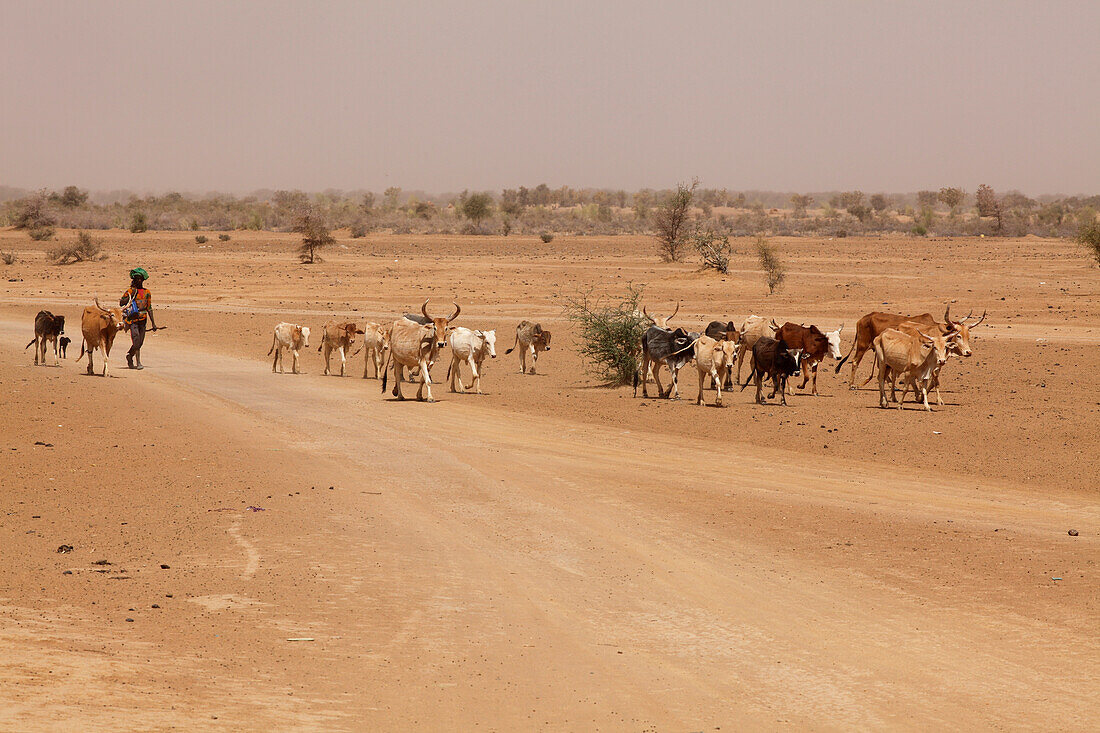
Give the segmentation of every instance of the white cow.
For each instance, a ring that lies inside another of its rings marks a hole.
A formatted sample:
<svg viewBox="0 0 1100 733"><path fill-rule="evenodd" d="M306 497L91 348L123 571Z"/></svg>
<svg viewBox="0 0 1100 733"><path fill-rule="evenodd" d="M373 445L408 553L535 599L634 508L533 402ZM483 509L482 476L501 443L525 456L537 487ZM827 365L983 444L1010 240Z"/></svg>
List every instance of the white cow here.
<svg viewBox="0 0 1100 733"><path fill-rule="evenodd" d="M300 373L299 366L299 353L301 349L309 346L310 328L286 322L281 322L274 327L273 344L267 355L275 354L272 367L274 373L278 367L279 373L284 373L283 366L283 349L289 349L293 355L292 370L294 374Z"/></svg>
<svg viewBox="0 0 1100 733"><path fill-rule="evenodd" d="M495 330L483 331L457 327L451 331L448 339L451 349L452 359L448 371L451 392L475 389L477 394L482 394L480 387L481 367L486 356L496 359L495 342ZM463 386L461 376L461 365L464 361L469 364L472 374L472 383L468 386ZM456 379L460 388L456 390Z"/></svg>

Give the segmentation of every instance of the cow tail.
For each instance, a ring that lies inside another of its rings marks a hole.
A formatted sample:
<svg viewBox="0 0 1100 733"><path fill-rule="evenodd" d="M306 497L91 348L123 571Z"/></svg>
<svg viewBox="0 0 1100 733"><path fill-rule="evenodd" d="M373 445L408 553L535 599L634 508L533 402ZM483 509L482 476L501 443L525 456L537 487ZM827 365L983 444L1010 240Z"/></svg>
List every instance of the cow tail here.
<svg viewBox="0 0 1100 733"><path fill-rule="evenodd" d="M637 389L639 384L640 378L640 371L641 367L637 366L634 372L633 379L633 383L634 397L638 396L637 395Z"/></svg>
<svg viewBox="0 0 1100 733"><path fill-rule="evenodd" d="M81 352L76 361L78 362L85 356L85 350L86 342L82 337L81 348ZM90 350L89 353L89 359L90 357Z"/></svg>
<svg viewBox="0 0 1100 733"><path fill-rule="evenodd" d="M389 369L390 362L392 362L392 351L391 354L384 362L383 367L383 374L382 378L381 391L383 394L386 392L386 388L388 379Z"/></svg>
<svg viewBox="0 0 1100 733"><path fill-rule="evenodd" d="M513 346L505 351L505 355L507 355L513 352L518 344L518 334L517 332Z"/></svg>
<svg viewBox="0 0 1100 733"><path fill-rule="evenodd" d="M274 351L276 346L277 338L277 336L273 334L273 342L270 350L269 351L267 355L271 355Z"/></svg>
<svg viewBox="0 0 1100 733"><path fill-rule="evenodd" d="M326 339L327 333L323 331L322 334L321 340L318 347L318 353L320 353L322 349Z"/></svg>
<svg viewBox="0 0 1100 733"><path fill-rule="evenodd" d="M849 358L853 353L855 349L858 342L858 332L857 336L852 345L847 355L846 355L840 360L835 368L835 373L839 374L840 370L843 365Z"/></svg>
<svg viewBox="0 0 1100 733"><path fill-rule="evenodd" d="M31 345L36 343L38 339L37 335L32 341L25 346L24 350L27 350Z"/></svg>

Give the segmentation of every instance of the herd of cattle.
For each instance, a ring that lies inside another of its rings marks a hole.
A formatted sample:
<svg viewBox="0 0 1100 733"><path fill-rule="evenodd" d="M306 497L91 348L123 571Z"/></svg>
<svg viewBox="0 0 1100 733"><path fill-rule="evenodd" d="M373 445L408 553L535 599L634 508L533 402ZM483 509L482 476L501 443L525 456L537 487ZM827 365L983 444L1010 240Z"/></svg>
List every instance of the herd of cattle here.
<svg viewBox="0 0 1100 733"><path fill-rule="evenodd" d="M755 381L757 403L764 404L763 383L768 379L773 387L767 399L778 397L785 406L789 378L804 375L800 390L811 384L811 394L817 396L817 366L828 357L838 360L836 372L851 358L850 388L855 389L856 371L865 354L872 350L875 364L865 386L877 371L880 405L887 408L891 400L901 407L909 390L929 411L928 392L934 390L939 405L944 405L939 393L940 374L950 355L971 356L971 331L987 317L951 319L949 306L941 323L930 312L915 316L877 312L868 313L856 323L854 343L846 356L841 356L840 336L844 326L825 333L814 325L783 323L751 314L738 328L733 321L713 321L700 333L668 325L679 311L679 304L669 317L651 316L644 307L639 317L650 323L639 344L641 363L634 377L634 394L640 383L645 397L652 377L661 398L680 398L678 378L681 368L694 361L700 378L696 404L703 404L707 378L716 393L715 404L722 405L722 389L731 389L735 376L742 390ZM417 400L434 401L430 371L442 349L450 347L449 387L452 392L474 390L481 395L481 372L485 357L496 358L496 331L450 326L462 311L457 304L449 317L432 317L424 300L420 314L409 313L387 324L329 320L323 327L318 351L323 353L325 374L332 372L332 353L339 355L339 374L344 377L347 359L365 350L363 378L381 376L383 393L393 373L392 395L404 400L400 384L406 379L418 382ZM81 359L88 353L87 374L93 374L92 355L97 349L103 356L103 374L107 375L109 355L116 333L126 328L120 308L103 308L97 300L83 311ZM300 373L300 351L309 346L310 328L284 321L275 326L269 357L273 354L272 371L283 373L284 352L291 352L293 373ZM550 349L551 333L539 324L524 320L516 327L515 342L505 353L519 349L521 373L535 373L539 353ZM55 365L69 340L64 335L64 317L41 310L34 323L35 364L45 364L47 344L52 341ZM471 383L465 386L460 375L464 363L471 369ZM751 361L745 383L739 382L746 354ZM671 383L665 389L660 377L663 367L669 370ZM904 381L900 398L896 393L897 380ZM359 335L363 344L352 352Z"/></svg>

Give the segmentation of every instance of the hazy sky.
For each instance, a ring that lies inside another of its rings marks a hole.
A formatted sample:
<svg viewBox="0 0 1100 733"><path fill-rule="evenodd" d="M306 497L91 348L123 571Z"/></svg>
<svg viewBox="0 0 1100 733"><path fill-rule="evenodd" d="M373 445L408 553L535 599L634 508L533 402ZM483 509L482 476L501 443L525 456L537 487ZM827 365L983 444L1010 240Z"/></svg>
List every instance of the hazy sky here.
<svg viewBox="0 0 1100 733"><path fill-rule="evenodd" d="M460 2L193 2L57 2L0 0L0 185L243 192L257 188L486 189L538 184L624 188L665 187L697 175L704 186L737 189L906 191L950 185L1020 188L1028 193L1100 193L1100 1L892 2L888 0L779 2L545 2L467 0Z"/></svg>

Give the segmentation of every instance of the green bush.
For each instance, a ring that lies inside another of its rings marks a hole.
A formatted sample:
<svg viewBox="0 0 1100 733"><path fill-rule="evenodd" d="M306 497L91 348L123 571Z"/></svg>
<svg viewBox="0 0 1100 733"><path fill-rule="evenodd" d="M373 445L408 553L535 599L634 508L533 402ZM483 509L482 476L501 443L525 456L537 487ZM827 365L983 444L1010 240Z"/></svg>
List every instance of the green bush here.
<svg viewBox="0 0 1100 733"><path fill-rule="evenodd" d="M147 218L143 212L135 212L130 223L129 230L133 233L142 233L148 231Z"/></svg>
<svg viewBox="0 0 1100 733"><path fill-rule="evenodd" d="M642 290L631 285L621 298L594 298L591 289L578 292L565 298L563 308L564 316L577 327L580 350L587 372L609 384L620 385L631 383L639 367L641 339L650 322L638 311Z"/></svg>
<svg viewBox="0 0 1100 733"><path fill-rule="evenodd" d="M206 236L202 235L199 235L195 237L195 241L199 244L205 244L208 240Z"/></svg>
<svg viewBox="0 0 1100 733"><path fill-rule="evenodd" d="M910 230L912 234L923 237L927 236L928 232L927 228L922 224L918 224Z"/></svg>
<svg viewBox="0 0 1100 733"><path fill-rule="evenodd" d="M549 243L553 241L554 235L548 232L543 232L539 235L542 243Z"/></svg>
<svg viewBox="0 0 1100 733"><path fill-rule="evenodd" d="M1090 249L1098 264L1100 264L1100 223L1094 220L1090 223L1086 223L1080 226L1076 235L1076 240Z"/></svg>

